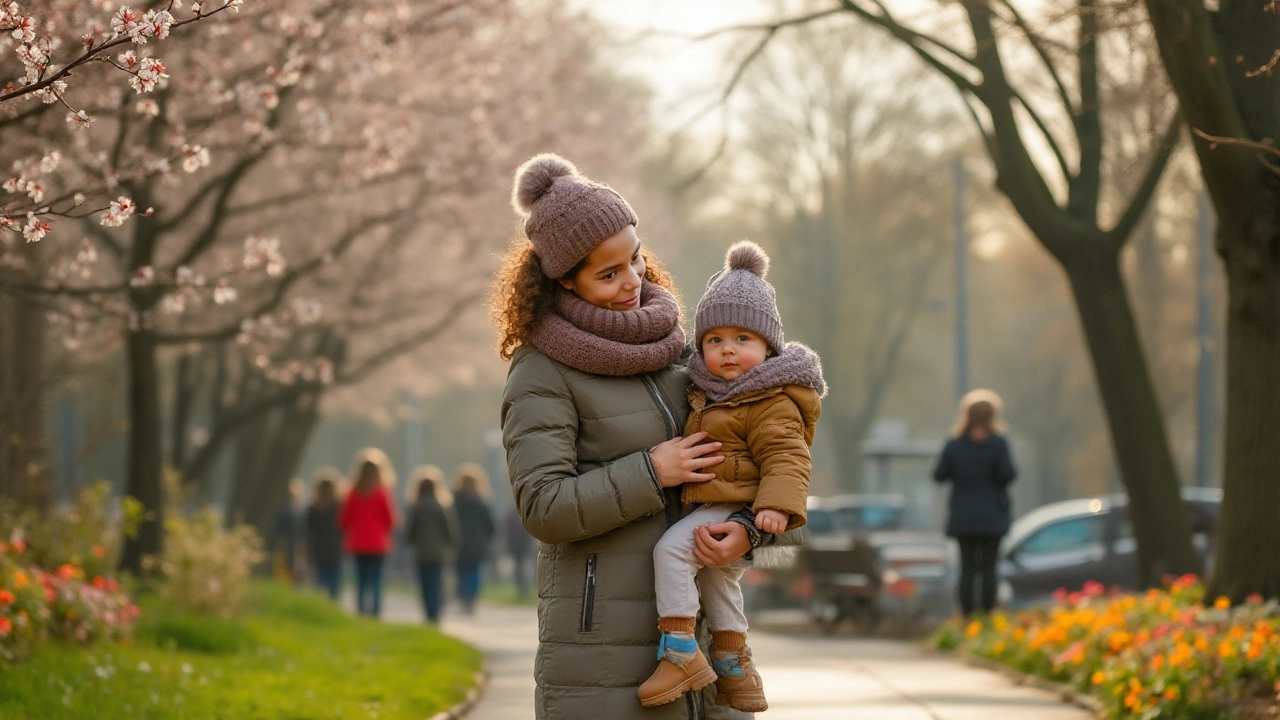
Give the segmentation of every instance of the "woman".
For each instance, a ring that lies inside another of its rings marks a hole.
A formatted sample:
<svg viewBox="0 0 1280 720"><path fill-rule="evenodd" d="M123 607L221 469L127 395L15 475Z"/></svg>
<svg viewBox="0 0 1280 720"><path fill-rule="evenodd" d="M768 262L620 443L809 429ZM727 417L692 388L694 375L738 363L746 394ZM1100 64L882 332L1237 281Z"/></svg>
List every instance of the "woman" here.
<svg viewBox="0 0 1280 720"><path fill-rule="evenodd" d="M722 461L718 443L703 443L706 433L679 438L689 411L682 312L670 278L640 245L635 212L618 193L579 174L572 164L552 154L534 157L518 170L512 203L523 217L524 236L513 244L496 281L491 311L500 333L500 355L511 362L501 410L503 437L516 506L529 533L538 539L539 651L536 666L535 716L540 720L598 717L623 720L706 718L701 694L689 692L682 701L642 710L636 690L651 672L659 638L653 581L653 548L666 529L681 518L680 485L714 478L703 470ZM727 566L772 537L758 533L747 516L697 529L697 556L708 566Z"/></svg>
<svg viewBox="0 0 1280 720"><path fill-rule="evenodd" d="M326 591L332 600L337 600L340 586L340 570L343 536L338 524L338 487L342 477L336 469L325 467L316 472L313 479L313 500L306 512L306 548L317 585Z"/></svg>
<svg viewBox="0 0 1280 720"><path fill-rule="evenodd" d="M459 546L455 563L458 595L464 614L472 614L481 586L481 566L488 558L495 530L495 522L488 506L489 486L487 475L480 466L469 463L459 468L454 494L455 509L461 533Z"/></svg>
<svg viewBox="0 0 1280 720"><path fill-rule="evenodd" d="M429 623L438 624L443 603L443 567L449 555L458 544L457 521L452 510L452 499L444 483L444 475L437 466L422 466L413 473L415 496L410 503L405 534L408 543L413 552L425 617Z"/></svg>
<svg viewBox="0 0 1280 720"><path fill-rule="evenodd" d="M1001 539L1008 531L1011 521L1011 503L1007 488L1017 476L1008 444L1000 433L1004 428L1000 416L1002 405L1000 398L993 391L979 389L968 393L962 400L953 436L943 448L934 472L936 482L952 482L947 533L959 542L961 557L961 573L958 593L962 612L967 619L977 608L989 614L995 607L998 583L997 570L998 551Z"/></svg>
<svg viewBox="0 0 1280 720"><path fill-rule="evenodd" d="M368 447L359 454L353 475L353 488L343 504L339 524L345 535L347 551L354 556L357 574L357 610L360 614L376 618L380 616L383 563L391 548L391 533L396 524L395 514L387 487L394 485L394 476L389 460L382 451Z"/></svg>

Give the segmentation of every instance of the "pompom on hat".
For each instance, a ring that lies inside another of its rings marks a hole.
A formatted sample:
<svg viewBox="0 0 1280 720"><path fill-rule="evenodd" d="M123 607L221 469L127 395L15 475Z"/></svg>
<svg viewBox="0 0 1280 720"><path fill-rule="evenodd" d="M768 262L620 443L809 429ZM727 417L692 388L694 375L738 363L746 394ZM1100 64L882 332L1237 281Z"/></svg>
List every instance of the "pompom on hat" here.
<svg viewBox="0 0 1280 720"><path fill-rule="evenodd" d="M593 182L581 174L571 162L557 155L547 153L533 156L516 170L512 198L513 208L525 217L524 230L540 261L543 273L552 278L561 279L603 241L630 225L638 225L638 218L630 205L615 191L605 185Z"/></svg>
<svg viewBox="0 0 1280 720"><path fill-rule="evenodd" d="M785 345L781 319L777 307L775 290L766 280L770 258L757 244L744 240L731 246L726 255L726 266L709 279L706 291L696 310L695 348L700 348L703 337L708 330L718 327L735 327L747 329L761 336L776 354L781 353Z"/></svg>

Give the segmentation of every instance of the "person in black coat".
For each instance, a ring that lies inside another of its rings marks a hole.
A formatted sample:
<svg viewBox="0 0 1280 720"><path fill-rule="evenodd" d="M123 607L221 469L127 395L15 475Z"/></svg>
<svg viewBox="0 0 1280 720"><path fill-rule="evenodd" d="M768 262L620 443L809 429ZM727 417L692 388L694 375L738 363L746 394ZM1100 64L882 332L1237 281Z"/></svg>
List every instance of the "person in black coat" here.
<svg viewBox="0 0 1280 720"><path fill-rule="evenodd" d="M1001 402L999 396L988 390L974 390L963 397L953 437L944 445L934 472L936 482L952 484L946 533L957 540L960 548L961 567L958 593L962 612L966 618L977 608L989 614L996 606L998 551L1001 540L1008 531L1013 517L1008 488L1017 475L1007 440L999 433L1004 427L1000 419Z"/></svg>
<svg viewBox="0 0 1280 720"><path fill-rule="evenodd" d="M313 482L313 501L305 513L305 539L307 554L316 582L333 600L337 600L340 586L343 536L338 524L338 485L342 476L336 469L322 468L316 472Z"/></svg>
<svg viewBox="0 0 1280 720"><path fill-rule="evenodd" d="M443 473L436 466L424 466L415 470L413 477L416 481L416 496L407 514L406 539L415 561L425 616L428 622L438 625L443 603L443 567L457 543L458 531Z"/></svg>
<svg viewBox="0 0 1280 720"><path fill-rule="evenodd" d="M464 613L472 613L481 588L481 566L488 557L496 527L487 499L489 494L488 476L480 466L469 463L459 469L454 495L455 512L460 530L460 540L455 563L458 596Z"/></svg>

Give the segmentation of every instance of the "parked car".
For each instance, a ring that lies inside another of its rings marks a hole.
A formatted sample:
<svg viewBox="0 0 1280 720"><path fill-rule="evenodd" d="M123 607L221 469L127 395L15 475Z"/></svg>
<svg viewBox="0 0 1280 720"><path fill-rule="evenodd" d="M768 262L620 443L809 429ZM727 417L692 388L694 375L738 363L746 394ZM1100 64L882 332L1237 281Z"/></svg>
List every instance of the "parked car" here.
<svg viewBox="0 0 1280 720"><path fill-rule="evenodd" d="M1015 606L1048 599L1057 589L1077 590L1090 581L1124 589L1137 589L1136 543L1128 517L1127 497L1122 493L1053 503L1032 510L1014 522L1001 550L1001 602ZM1191 525L1194 546L1208 567L1212 560L1212 548L1222 495L1221 489L1190 487L1182 489L1181 494Z"/></svg>
<svg viewBox="0 0 1280 720"><path fill-rule="evenodd" d="M805 607L814 621L828 631L848 619L868 632L886 618L913 623L926 617L944 617L951 612L951 574L950 551L945 538L939 533L904 528L907 504L902 496L890 494L856 494L809 499L806 543L793 559L767 569L753 568L743 580L751 598L750 608L789 606Z"/></svg>

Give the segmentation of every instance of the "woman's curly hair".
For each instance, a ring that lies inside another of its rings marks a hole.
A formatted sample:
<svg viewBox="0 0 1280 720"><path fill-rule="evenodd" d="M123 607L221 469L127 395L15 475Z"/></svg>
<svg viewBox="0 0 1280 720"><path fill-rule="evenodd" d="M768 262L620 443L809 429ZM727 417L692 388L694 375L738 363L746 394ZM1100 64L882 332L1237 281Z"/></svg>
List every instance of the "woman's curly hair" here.
<svg viewBox="0 0 1280 720"><path fill-rule="evenodd" d="M561 289L559 281L543 274L539 260L528 240L521 235L516 238L503 258L501 267L496 276L490 300L490 316L497 328L499 336L499 353L503 360L510 360L517 348L529 343L536 324L554 307L556 295ZM683 307L672 277L643 246L641 252L646 264L644 281L657 283L675 296L678 305ZM565 275L566 279L574 277L585 263L585 259Z"/></svg>

